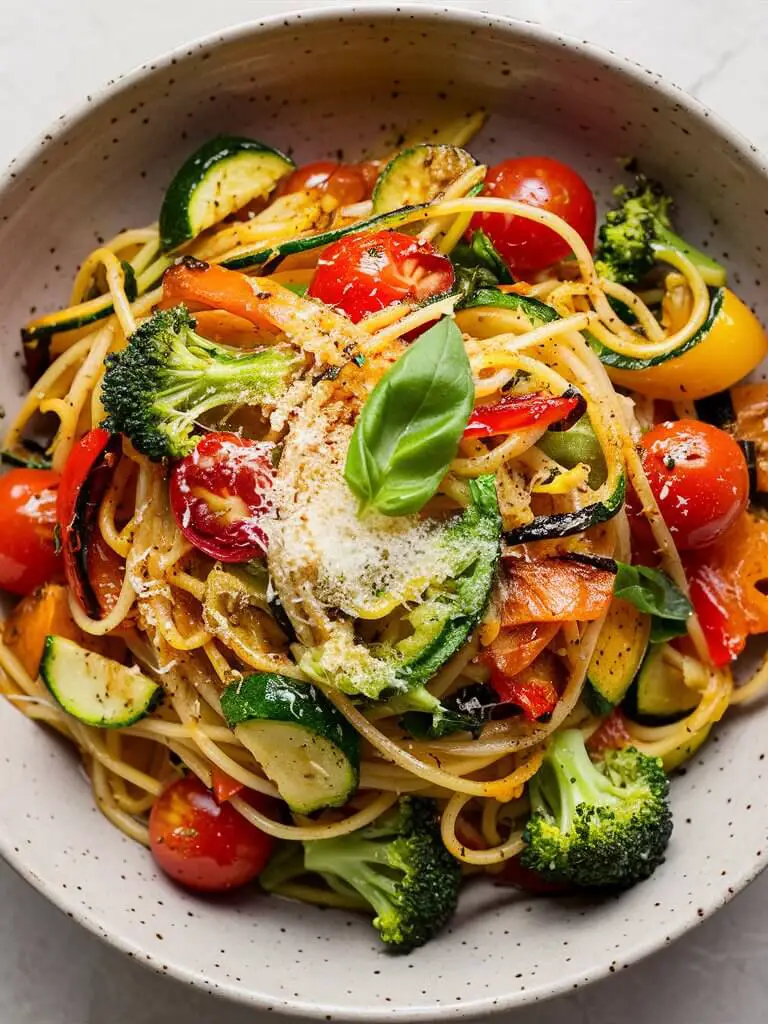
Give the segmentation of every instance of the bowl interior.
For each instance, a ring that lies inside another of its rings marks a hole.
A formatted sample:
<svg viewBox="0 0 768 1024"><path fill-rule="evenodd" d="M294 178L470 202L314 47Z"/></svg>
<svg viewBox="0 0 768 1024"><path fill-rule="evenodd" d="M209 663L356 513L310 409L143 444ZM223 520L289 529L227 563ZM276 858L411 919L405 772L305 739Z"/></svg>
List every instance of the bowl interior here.
<svg viewBox="0 0 768 1024"><path fill-rule="evenodd" d="M155 219L169 175L199 142L222 130L251 135L290 151L299 162L339 154L351 159L379 149L419 118L429 123L484 105L493 116L471 149L485 161L534 152L557 156L577 167L604 201L621 174L617 159L637 154L647 172L661 175L680 200L681 225L691 238L727 260L737 290L768 319L768 304L760 295L765 227L768 222L768 182L748 146L649 73L527 26L452 11L378 8L282 18L183 50L130 78L67 120L19 162L0 196L0 246L4 270L0 285L0 326L10 368L0 385L0 402L12 412L26 390L16 353L19 326L31 315L64 303L75 267L99 239ZM674 788L676 828L667 862L652 879L621 897L590 904L570 900L534 902L510 889L470 884L453 925L438 941L404 959L382 954L366 921L252 894L216 900L194 899L157 875L149 855L112 828L92 806L90 791L70 749L0 701L4 785L0 789L0 844L13 864L59 905L151 966L255 1004L331 1018L374 1019L488 1011L539 999L614 969L675 936L722 903L759 869L768 826L763 760L768 744L760 713L734 714Z"/></svg>

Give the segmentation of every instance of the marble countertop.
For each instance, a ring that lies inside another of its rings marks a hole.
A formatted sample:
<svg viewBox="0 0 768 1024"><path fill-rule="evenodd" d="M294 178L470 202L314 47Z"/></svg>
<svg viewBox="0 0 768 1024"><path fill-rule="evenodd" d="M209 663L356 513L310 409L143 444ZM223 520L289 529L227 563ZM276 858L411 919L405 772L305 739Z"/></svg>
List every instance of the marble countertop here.
<svg viewBox="0 0 768 1024"><path fill-rule="evenodd" d="M0 108L3 112L0 159L4 163L56 116L113 76L181 42L244 21L310 6L334 6L338 0L132 0L127 4L97 0L2 0L0 7ZM768 0L558 0L443 0L448 5L530 19L620 52L672 79L721 114L759 146L768 149L768 75L764 69L768 44ZM172 1020L192 1024L255 1024L261 1015L240 1007L212 1003L211 998L144 970L78 927L0 863L0 1024L158 1024ZM688 937L620 975L576 993L505 1017L508 1024L620 1024L758 1024L766 1019L768 996L768 873Z"/></svg>

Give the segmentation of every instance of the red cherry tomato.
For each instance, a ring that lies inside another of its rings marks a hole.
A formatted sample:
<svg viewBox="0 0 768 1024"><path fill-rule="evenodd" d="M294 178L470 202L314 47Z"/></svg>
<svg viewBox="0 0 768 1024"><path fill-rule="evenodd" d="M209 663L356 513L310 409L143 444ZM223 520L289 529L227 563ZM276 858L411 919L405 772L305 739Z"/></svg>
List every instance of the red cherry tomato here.
<svg viewBox="0 0 768 1024"><path fill-rule="evenodd" d="M188 776L173 783L164 790L153 805L149 821L150 849L158 865L174 880L193 890L215 892L231 889L248 883L259 875L269 860L274 844L273 838L251 824L228 803L218 803L211 792L195 777ZM260 794L249 793L249 801L256 806Z"/></svg>
<svg viewBox="0 0 768 1024"><path fill-rule="evenodd" d="M377 233L346 236L327 248L319 263L307 294L344 312L355 323L367 315L402 301L422 302L451 290L454 282L454 268L448 258L436 252L430 243L399 232L383 231Z"/></svg>
<svg viewBox="0 0 768 1024"><path fill-rule="evenodd" d="M280 189L281 194L293 193L316 188L332 196L343 206L354 204L369 197L372 186L369 182L370 174L364 165L352 165L331 161L318 161L299 168L285 179Z"/></svg>
<svg viewBox="0 0 768 1024"><path fill-rule="evenodd" d="M170 479L169 488L171 507L180 530L189 541L202 552L224 562L243 562L265 555L268 541L261 522L271 509L271 492L274 475L270 454L271 446L228 433L212 433L203 437L195 449L175 466Z"/></svg>
<svg viewBox="0 0 768 1024"><path fill-rule="evenodd" d="M593 244L596 220L595 201L587 184L572 168L552 158L532 156L505 160L489 170L484 191L486 195L516 200L558 215L576 230L590 248ZM560 236L547 227L529 220L500 213L478 213L472 218L471 229L483 229L511 269L519 275L536 272L567 256L571 250Z"/></svg>
<svg viewBox="0 0 768 1024"><path fill-rule="evenodd" d="M12 470L0 478L0 588L19 595L24 595L59 574L62 568L60 555L56 553L54 540L57 494L61 479L58 473L48 470L19 468Z"/></svg>
<svg viewBox="0 0 768 1024"><path fill-rule="evenodd" d="M728 434L708 424L693 420L678 420L658 424L644 435L642 443L642 461L644 470L663 517L678 548L682 550L698 549L710 545L728 530L746 507L749 493L749 479L747 466L740 448Z"/></svg>

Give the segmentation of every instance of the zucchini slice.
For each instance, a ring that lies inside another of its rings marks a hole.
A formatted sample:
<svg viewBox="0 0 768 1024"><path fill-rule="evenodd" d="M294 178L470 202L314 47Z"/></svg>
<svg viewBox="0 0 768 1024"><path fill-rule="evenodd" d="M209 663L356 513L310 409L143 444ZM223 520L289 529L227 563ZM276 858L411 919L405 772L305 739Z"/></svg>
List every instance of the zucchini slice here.
<svg viewBox="0 0 768 1024"><path fill-rule="evenodd" d="M588 334L586 336L591 346L600 359L606 366L619 370L637 371L646 370L672 359L678 358L704 340L712 328L721 311L725 295L725 288L710 289L710 306L705 320L701 327L675 349L665 354L647 358L625 356L606 347L593 336Z"/></svg>
<svg viewBox="0 0 768 1024"><path fill-rule="evenodd" d="M39 674L55 699L66 712L84 724L104 728L120 728L129 726L146 715L155 707L162 695L162 689L135 667L128 667L94 652L86 650L73 641L57 635L46 636Z"/></svg>
<svg viewBox="0 0 768 1024"><path fill-rule="evenodd" d="M587 671L587 685L584 692L585 699L591 710L600 715L607 714L623 700L637 673L647 650L651 624L650 617L625 600L613 598Z"/></svg>
<svg viewBox="0 0 768 1024"><path fill-rule="evenodd" d="M658 644L651 647L640 669L633 689L631 710L633 717L658 724L660 722L674 722L692 711L700 701L700 695L685 685L681 673L664 662L664 644Z"/></svg>
<svg viewBox="0 0 768 1024"><path fill-rule="evenodd" d="M222 710L228 724L242 743L250 750L292 811L305 814L324 808L342 806L357 788L359 779L359 736L340 713L315 686L271 673L257 673L229 685L221 695Z"/></svg>
<svg viewBox="0 0 768 1024"><path fill-rule="evenodd" d="M624 504L626 484L623 472L619 477L612 493L605 501L597 502L575 511L536 517L529 523L505 533L503 538L507 544L514 545L541 540L567 537L582 532L591 527L607 521L614 517Z"/></svg>
<svg viewBox="0 0 768 1024"><path fill-rule="evenodd" d="M410 221L414 213L424 207L417 206L400 209L368 218L342 227L329 229L315 234L288 240L266 248L258 246L249 247L228 258L221 261L221 265L229 269L245 270L257 266L263 266L268 263L276 263L288 256L309 251L329 245L346 236L358 233L364 233L397 227Z"/></svg>
<svg viewBox="0 0 768 1024"><path fill-rule="evenodd" d="M269 194L280 179L294 169L295 165L287 156L255 140L240 137L218 136L207 142L188 158L176 174L167 190L159 216L160 243L164 251L175 249L255 199Z"/></svg>
<svg viewBox="0 0 768 1024"><path fill-rule="evenodd" d="M438 145L422 144L406 150L396 155L383 170L376 183L373 193L373 210L376 214L389 212L408 206L429 202L438 196L454 181L470 168L476 165L476 161L467 151L451 145Z"/></svg>

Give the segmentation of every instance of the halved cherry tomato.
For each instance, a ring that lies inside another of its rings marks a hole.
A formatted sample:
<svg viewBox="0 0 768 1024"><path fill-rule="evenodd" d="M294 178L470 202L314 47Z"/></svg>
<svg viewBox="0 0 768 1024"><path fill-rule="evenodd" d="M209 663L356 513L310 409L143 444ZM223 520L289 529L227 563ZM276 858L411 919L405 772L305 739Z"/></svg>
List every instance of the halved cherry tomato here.
<svg viewBox="0 0 768 1024"><path fill-rule="evenodd" d="M568 418L583 401L579 395L554 396L543 392L535 392L522 395L505 395L496 404L477 407L471 414L463 437L493 437L533 426L545 427Z"/></svg>
<svg viewBox="0 0 768 1024"><path fill-rule="evenodd" d="M57 496L61 481L59 474L50 470L18 468L12 470L0 478L0 588L18 595L25 595L60 574L62 567L60 555L56 551L54 537Z"/></svg>
<svg viewBox="0 0 768 1024"><path fill-rule="evenodd" d="M214 765L211 770L211 787L216 801L220 804L226 802L236 795L242 792L245 788L244 784L233 778L221 769Z"/></svg>
<svg viewBox="0 0 768 1024"><path fill-rule="evenodd" d="M267 864L274 846L274 839L251 824L228 803L218 804L212 793L195 777L189 776L175 781L163 791L153 805L149 818L150 849L158 865L177 882L193 890L213 892L228 890L248 883L257 877ZM249 801L256 806L262 802L259 794L249 792Z"/></svg>
<svg viewBox="0 0 768 1024"><path fill-rule="evenodd" d="M304 165L293 172L280 184L279 194L293 193L313 189L319 190L335 198L343 206L354 204L369 197L378 172L372 175L366 164L345 164L328 160L323 160Z"/></svg>
<svg viewBox="0 0 768 1024"><path fill-rule="evenodd" d="M504 600L501 621L504 628L532 622L591 621L597 619L605 612L613 594L614 572L578 561L562 558L529 559L521 557L505 558Z"/></svg>
<svg viewBox="0 0 768 1024"><path fill-rule="evenodd" d="M726 533L746 507L749 493L749 476L743 453L733 439L723 431L706 423L693 420L677 420L659 424L645 434L642 441L642 461L644 470L663 517L678 548L682 550L698 549L710 545Z"/></svg>
<svg viewBox="0 0 768 1024"><path fill-rule="evenodd" d="M340 239L329 247L320 259L308 291L309 295L345 313L355 323L367 315L402 301L421 302L450 291L454 283L454 269L450 260L437 252L430 243L399 232L383 231L370 234L351 235Z"/></svg>
<svg viewBox="0 0 768 1024"><path fill-rule="evenodd" d="M171 508L181 532L198 549L213 558L232 563L249 561L266 553L268 540L261 522L271 509L271 492L274 476L271 455L272 446L250 440L231 433L211 433L203 437L195 449L174 467L169 484Z"/></svg>
<svg viewBox="0 0 768 1024"><path fill-rule="evenodd" d="M91 586L87 567L88 549L92 536L99 505L105 493L119 457L120 438L101 428L94 428L85 434L72 449L65 465L58 494L57 517L60 532L65 575L68 584L81 606L89 615L96 616L103 610Z"/></svg>
<svg viewBox="0 0 768 1024"><path fill-rule="evenodd" d="M575 170L552 158L532 156L505 160L489 170L484 191L486 195L516 200L558 215L577 231L589 247L593 245L596 221L595 201L588 186ZM476 213L472 220L470 230L483 229L514 273L522 275L538 271L567 256L571 250L562 238L549 228L530 220L499 213Z"/></svg>

